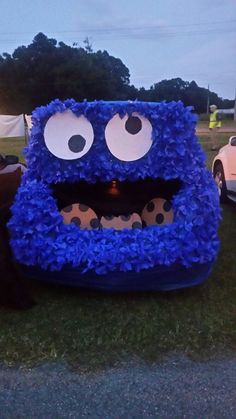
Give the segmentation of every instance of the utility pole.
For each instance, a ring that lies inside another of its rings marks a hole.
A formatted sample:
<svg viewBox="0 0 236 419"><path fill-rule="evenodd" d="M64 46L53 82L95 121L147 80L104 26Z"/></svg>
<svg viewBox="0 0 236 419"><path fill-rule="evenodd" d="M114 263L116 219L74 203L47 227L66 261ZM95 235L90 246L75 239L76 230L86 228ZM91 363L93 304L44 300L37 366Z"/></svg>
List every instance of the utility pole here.
<svg viewBox="0 0 236 419"><path fill-rule="evenodd" d="M209 115L209 111L210 101L210 94L209 85L208 83L207 98L207 107L206 111L207 115Z"/></svg>
<svg viewBox="0 0 236 419"><path fill-rule="evenodd" d="M235 97L234 110L234 121L236 121L236 88L235 90Z"/></svg>

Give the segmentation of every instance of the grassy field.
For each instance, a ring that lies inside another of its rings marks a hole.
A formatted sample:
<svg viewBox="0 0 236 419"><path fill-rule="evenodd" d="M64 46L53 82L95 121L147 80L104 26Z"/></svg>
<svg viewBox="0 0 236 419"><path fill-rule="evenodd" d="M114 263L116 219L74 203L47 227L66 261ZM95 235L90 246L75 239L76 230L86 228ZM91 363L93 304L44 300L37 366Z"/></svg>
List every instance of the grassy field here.
<svg viewBox="0 0 236 419"><path fill-rule="evenodd" d="M24 157L22 153L23 149L25 146L25 138L23 137L15 137L11 138L0 138L0 154L10 154L17 155L20 159L22 162L24 159Z"/></svg>
<svg viewBox="0 0 236 419"><path fill-rule="evenodd" d="M221 248L217 263L208 281L200 287L166 293L150 293L118 295L106 295L95 292L53 286L48 284L25 281L37 303L33 309L27 312L15 312L0 308L0 362L15 363L23 363L29 365L46 360L66 360L75 368L90 369L107 366L128 358L137 357L153 362L168 354L179 351L195 358L207 358L221 354L226 355L235 351L236 336L235 321L236 279L236 259L235 255L236 233L236 208L232 205L225 205L222 212L223 218L220 228ZM0 140L0 151L19 154L24 143L24 139L12 141L8 140ZM209 152L208 135L200 139L207 153L209 168L215 152ZM222 145L228 141L228 135L221 135L220 140Z"/></svg>

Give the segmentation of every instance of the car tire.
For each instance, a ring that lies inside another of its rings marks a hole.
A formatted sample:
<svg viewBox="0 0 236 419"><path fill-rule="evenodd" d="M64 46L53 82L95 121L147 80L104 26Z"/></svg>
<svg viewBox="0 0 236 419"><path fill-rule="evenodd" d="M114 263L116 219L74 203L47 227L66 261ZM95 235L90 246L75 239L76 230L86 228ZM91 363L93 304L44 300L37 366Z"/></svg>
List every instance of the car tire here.
<svg viewBox="0 0 236 419"><path fill-rule="evenodd" d="M224 172L223 166L221 162L217 162L215 166L214 165L214 169L213 173L214 179L218 188L220 200L221 203L226 203L228 200L227 194L227 190Z"/></svg>

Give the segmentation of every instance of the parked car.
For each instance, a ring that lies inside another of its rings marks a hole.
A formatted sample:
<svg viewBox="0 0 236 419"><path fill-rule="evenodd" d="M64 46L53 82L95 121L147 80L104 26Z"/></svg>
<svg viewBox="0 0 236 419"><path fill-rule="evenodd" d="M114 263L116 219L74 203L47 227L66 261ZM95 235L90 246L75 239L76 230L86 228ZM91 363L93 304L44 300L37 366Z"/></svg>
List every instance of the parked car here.
<svg viewBox="0 0 236 419"><path fill-rule="evenodd" d="M212 169L213 175L218 188L221 203L225 202L229 199L236 202L236 136L231 136L227 145L226 145L220 149L213 162Z"/></svg>
<svg viewBox="0 0 236 419"><path fill-rule="evenodd" d="M29 309L35 305L35 303L30 294L25 284L22 280L23 276L16 264L9 243L9 235L7 227L7 222L10 216L10 208L14 200L15 195L21 181L21 176L26 169L25 165L19 162L18 157L10 155L4 156L0 154L0 307L4 307L23 310L24 309Z"/></svg>
<svg viewBox="0 0 236 419"><path fill-rule="evenodd" d="M9 209L13 202L15 194L19 185L21 180L21 176L26 170L26 166L22 163L20 163L17 156L9 155L4 156L0 154L0 217L6 219L9 215Z"/></svg>
<svg viewBox="0 0 236 419"><path fill-rule="evenodd" d="M26 153L28 168L17 194L12 209L13 214L8 224L13 251L22 270L29 278L110 292L127 292L169 290L198 285L207 279L215 263L219 247L217 232L220 216L219 202L213 178L205 165L205 158L193 129L196 119L191 110L180 102L168 102L112 101L76 102L72 99L62 102L57 99L46 106L34 110L34 124Z"/></svg>

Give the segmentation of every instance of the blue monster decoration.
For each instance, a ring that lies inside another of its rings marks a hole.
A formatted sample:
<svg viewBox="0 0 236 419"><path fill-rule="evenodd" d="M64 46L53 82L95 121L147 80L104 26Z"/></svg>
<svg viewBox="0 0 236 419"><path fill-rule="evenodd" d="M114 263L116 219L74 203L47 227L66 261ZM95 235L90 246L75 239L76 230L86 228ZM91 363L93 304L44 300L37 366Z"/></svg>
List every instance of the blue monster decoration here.
<svg viewBox="0 0 236 419"><path fill-rule="evenodd" d="M181 102L146 103L137 101L117 102L96 101L79 103L71 99L63 102L56 100L46 106L37 108L33 114L33 128L26 154L28 170L24 175L12 209L12 217L9 223L11 242L15 257L24 266L24 270L30 277L89 288L117 291L146 290L165 290L191 286L203 282L208 276L214 263L219 247L217 232L220 216L218 193L211 174L205 167L205 156L195 134L196 118L189 107L185 108Z"/></svg>

